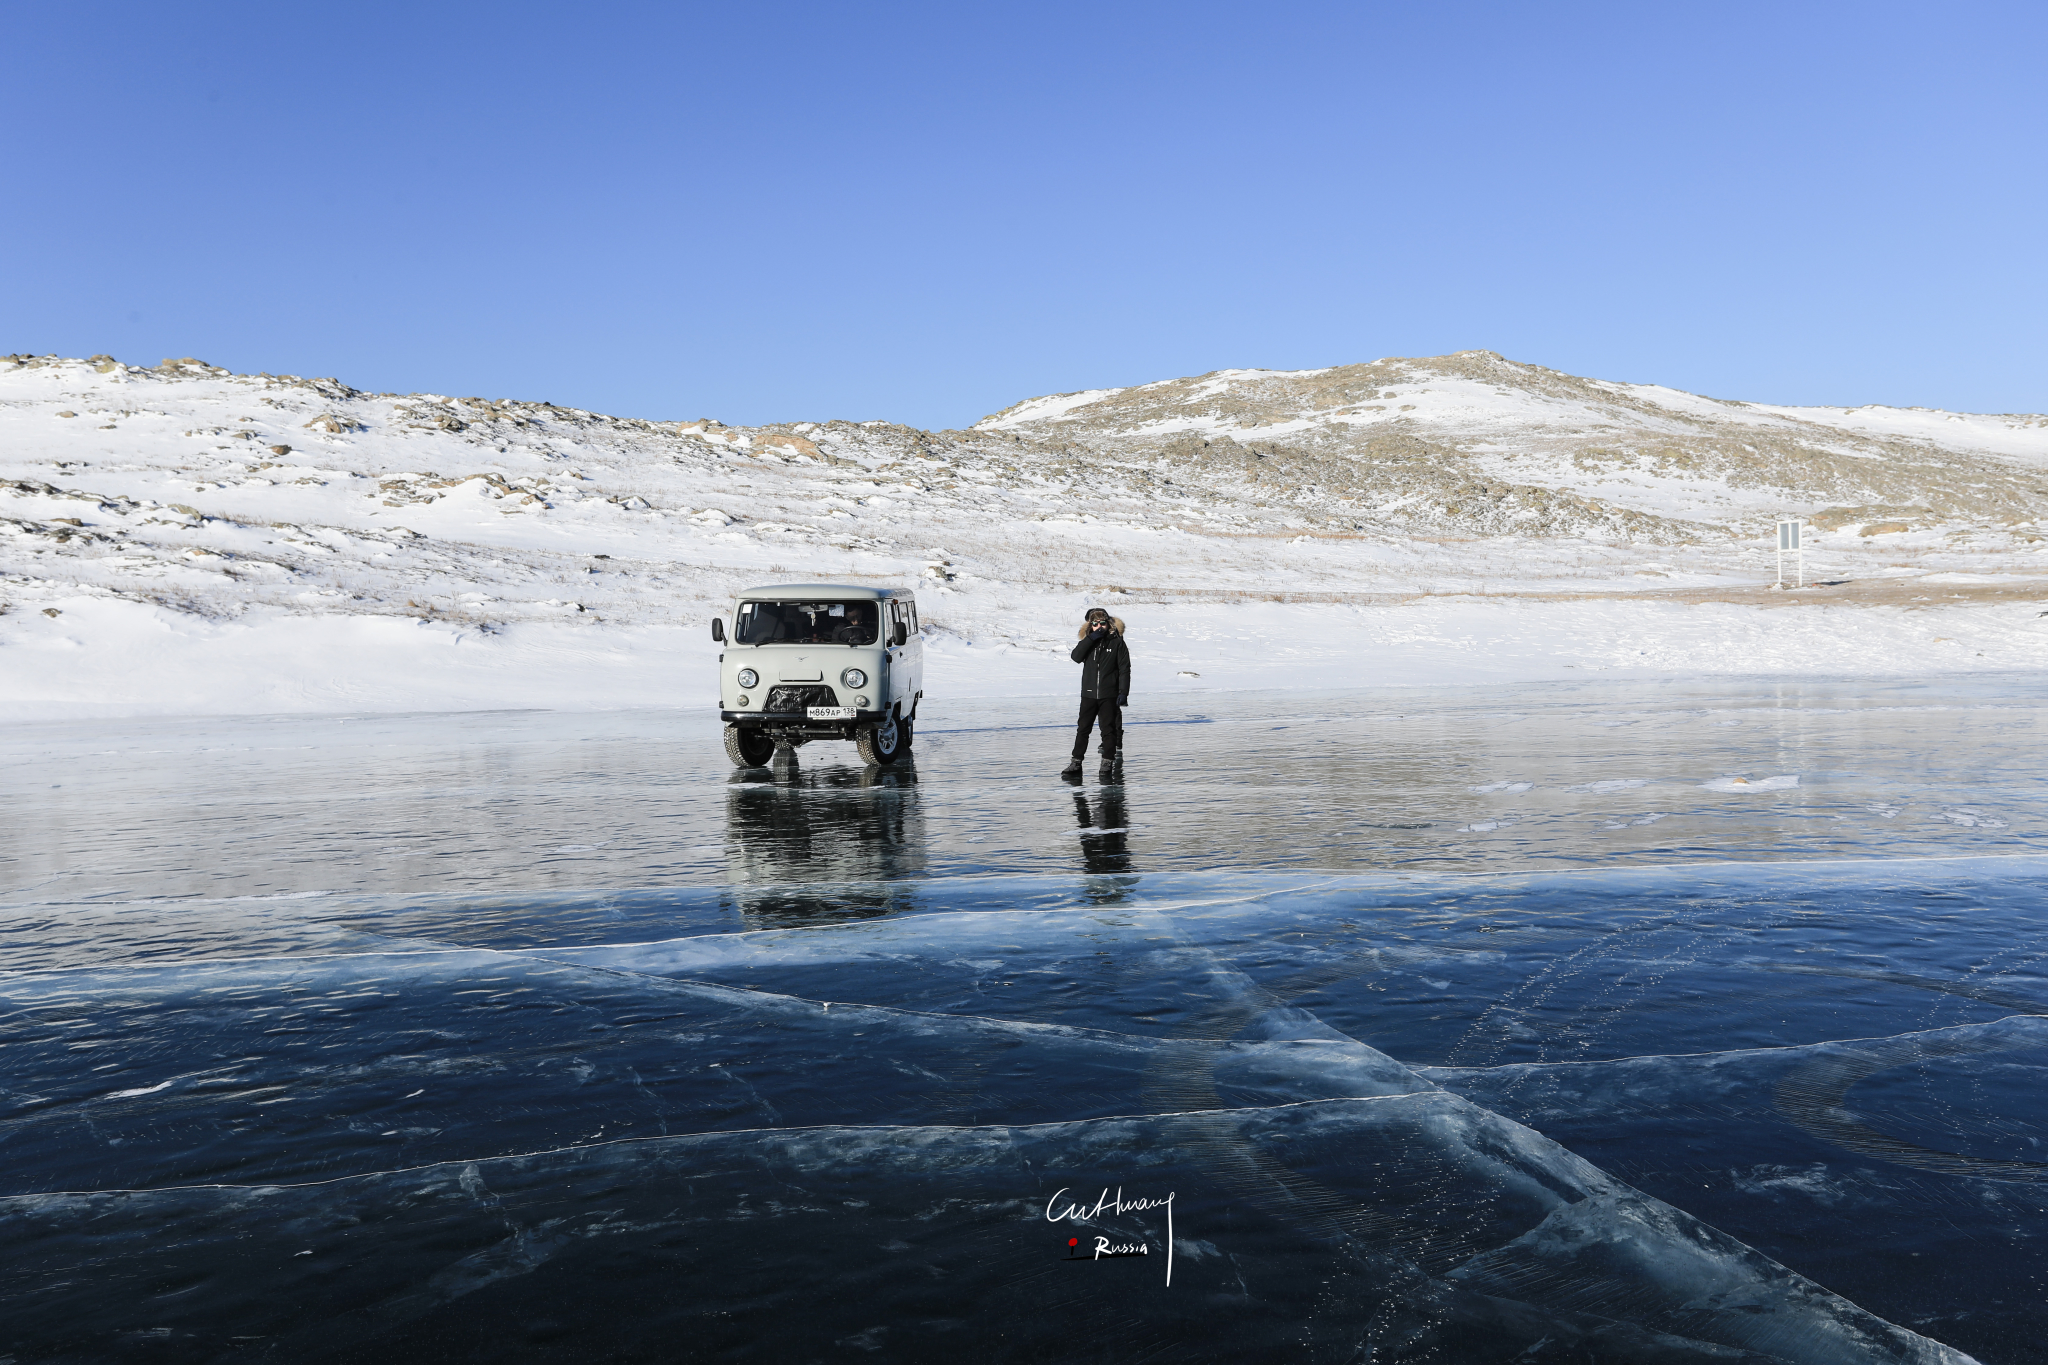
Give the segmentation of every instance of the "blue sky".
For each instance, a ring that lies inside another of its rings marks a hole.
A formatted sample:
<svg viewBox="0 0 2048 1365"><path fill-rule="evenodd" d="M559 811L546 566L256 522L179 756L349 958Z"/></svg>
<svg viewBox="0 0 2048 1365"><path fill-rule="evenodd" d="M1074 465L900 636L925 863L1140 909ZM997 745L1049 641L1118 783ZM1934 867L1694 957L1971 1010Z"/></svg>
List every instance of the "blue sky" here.
<svg viewBox="0 0 2048 1365"><path fill-rule="evenodd" d="M337 376L362 388L535 398L633 416L757 421L885 417L930 427L961 426L1023 397L1244 366L1298 368L1479 347L1577 373L1768 401L2047 411L2048 8L2037 4L809 4L192 4L16 4L4 16L0 348L142 360L189 354L236 368Z"/></svg>

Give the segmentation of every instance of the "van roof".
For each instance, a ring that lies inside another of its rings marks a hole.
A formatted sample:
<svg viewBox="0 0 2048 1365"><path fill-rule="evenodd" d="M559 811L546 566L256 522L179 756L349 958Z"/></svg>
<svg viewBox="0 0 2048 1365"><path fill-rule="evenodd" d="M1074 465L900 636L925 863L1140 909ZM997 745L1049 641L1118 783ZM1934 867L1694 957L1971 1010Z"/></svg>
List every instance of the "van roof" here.
<svg viewBox="0 0 2048 1365"><path fill-rule="evenodd" d="M812 583L768 585L741 590L737 595L738 599L777 600L881 600L904 594L906 590L895 588Z"/></svg>

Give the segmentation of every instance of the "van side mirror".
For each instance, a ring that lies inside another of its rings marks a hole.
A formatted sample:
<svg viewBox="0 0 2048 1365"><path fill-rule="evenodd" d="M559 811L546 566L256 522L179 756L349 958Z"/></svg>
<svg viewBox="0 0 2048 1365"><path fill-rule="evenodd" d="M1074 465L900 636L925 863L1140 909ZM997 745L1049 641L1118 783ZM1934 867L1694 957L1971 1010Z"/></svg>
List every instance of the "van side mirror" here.
<svg viewBox="0 0 2048 1365"><path fill-rule="evenodd" d="M720 642L726 640L723 619L715 617L711 624L711 633L714 640Z"/></svg>
<svg viewBox="0 0 2048 1365"><path fill-rule="evenodd" d="M895 623L893 635L893 643L897 646L902 646L907 643L908 629L906 623L899 620Z"/></svg>

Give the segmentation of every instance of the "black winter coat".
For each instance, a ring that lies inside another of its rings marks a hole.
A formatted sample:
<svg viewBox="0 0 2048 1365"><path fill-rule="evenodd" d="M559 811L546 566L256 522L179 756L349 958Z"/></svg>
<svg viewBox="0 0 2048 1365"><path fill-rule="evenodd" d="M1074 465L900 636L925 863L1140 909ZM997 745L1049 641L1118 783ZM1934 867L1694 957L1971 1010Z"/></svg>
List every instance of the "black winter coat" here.
<svg viewBox="0 0 2048 1365"><path fill-rule="evenodd" d="M1083 664L1082 698L1116 701L1120 704L1126 701L1130 690L1131 674L1129 654L1124 639L1124 622L1112 617L1106 632L1094 633L1084 626L1080 633L1080 641L1071 653L1072 660Z"/></svg>

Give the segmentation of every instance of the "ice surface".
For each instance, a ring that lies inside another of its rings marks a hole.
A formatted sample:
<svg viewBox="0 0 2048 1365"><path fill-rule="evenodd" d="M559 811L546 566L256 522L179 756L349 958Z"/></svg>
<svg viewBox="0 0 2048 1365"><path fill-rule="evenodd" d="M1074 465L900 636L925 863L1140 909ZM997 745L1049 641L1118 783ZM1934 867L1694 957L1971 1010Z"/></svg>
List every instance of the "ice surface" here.
<svg viewBox="0 0 2048 1365"><path fill-rule="evenodd" d="M140 1341L167 1360L215 1359L251 1339L280 1359L568 1359L692 1350L766 1360L888 1352L911 1360L1164 1358L1603 1361L2044 1359L2032 1244L2044 1215L2048 995L2037 705L2031 694L1581 689L1394 706L1370 694L1291 709L1263 697L1133 730L1122 782L1061 784L1062 714L957 715L920 733L917 766L877 775L807 748L792 768L733 775L713 735L658 716L510 716L12 733L8 898L0 910L0 1252L16 1305L0 1347L20 1359L109 1357ZM1076 1232L1043 1216L1058 1190L1175 1195L1172 1289L1162 1219L1106 1214ZM1717 773L1800 775L1761 801L1702 789ZM1113 1263L1066 1257L1085 1231L1149 1248Z"/></svg>
<svg viewBox="0 0 2048 1365"><path fill-rule="evenodd" d="M14 977L6 982L5 1043L18 1076L46 1076L0 1126L14 1153L9 1182L17 1192L334 1178L377 1169L677 1132L854 1123L1013 1123L1432 1090L1401 1065L1298 1012L1255 1005L1232 1011L1225 1037L1145 1036L1053 1024L830 1001L564 964L541 957L476 951L261 960ZM119 1060L66 1077L66 1058L89 1050ZM1042 984L1025 978L1013 994L1038 995ZM122 1047L123 1038L151 1039L141 1052Z"/></svg>
<svg viewBox="0 0 2048 1365"><path fill-rule="evenodd" d="M12 1190L2 1227L38 1246L37 1314L71 1312L64 1283L147 1225L184 1272L264 1303L325 1266L320 1312L252 1310L238 1326L289 1345L331 1331L360 1344L426 1323L437 1342L538 1320L505 1296L584 1297L574 1287L645 1259L678 1285L677 1314L775 1312L782 1298L747 1281L746 1265L803 1265L833 1341L884 1325L897 1352L936 1360L952 1347L911 1292L875 1283L873 1249L899 1243L934 1263L975 1262L948 1290L1001 1315L1007 1286L1061 1248L1029 1206L1065 1184L1177 1190L1178 1237L1226 1250L1184 1261L1195 1321L1228 1308L1244 1333L1300 1311L1309 1341L1382 1340L1394 1360L1554 1337L1605 1359L1707 1359L1719 1347L1785 1360L1949 1359L1686 1213L1688 1190L1649 1200L1602 1171L1608 1148L1580 1136L1644 1119L1691 1133L1735 1092L1768 1094L1855 1044L1769 1045L1866 1021L1979 1010L1991 1019L1897 1055L1990 1058L2042 1040L2012 1004L2048 995L2014 936L2037 904L2038 859L1986 859L1970 865L1891 863L1881 893L1862 864L1724 866L1675 884L1659 870L1493 876L1202 874L1126 878L1114 903L1058 902L1047 879L973 878L958 889L982 908L953 911L944 878L892 915L825 926L600 943L251 958L16 973L5 980ZM1768 1044L1709 1056L1411 1070L1395 1056L1580 1056L1761 1032ZM1745 1180L1778 1198L1770 1170L1807 1171L1837 1116L1821 1101L1789 1120L1794 1146L1738 1130ZM211 1321L241 1312L209 1290L158 1319L202 1358ZM1966 975L1909 957L1933 927ZM1345 1285L1305 1306L1274 1275ZM369 1225L403 1253L370 1259L350 1250Z"/></svg>
<svg viewBox="0 0 2048 1365"><path fill-rule="evenodd" d="M1500 1358L1708 1361L1745 1348L1794 1362L1959 1361L1966 1358L1881 1321L1710 1229L1613 1181L1544 1139L1451 1095L1418 1095L1025 1127L826 1128L660 1138L384 1172L319 1184L14 1197L0 1201L0 1255L33 1266L17 1278L16 1339L81 1339L98 1349L144 1329L163 1333L158 1358L213 1359L233 1328L292 1359L334 1359L401 1346L414 1359L525 1359L536 1341L689 1342L693 1353L778 1361L883 1341L896 1358L957 1361L966 1341L990 1358L1120 1360L1169 1339L1192 1343L1202 1359L1307 1359ZM1165 1284L1167 1227L1158 1210L1048 1222L1062 1191L1173 1198L1173 1285ZM107 1270L142 1278L171 1263L192 1286L169 1299L105 1293ZM1067 1234L1106 1234L1149 1253L1116 1263L1068 1260Z"/></svg>
<svg viewBox="0 0 2048 1365"><path fill-rule="evenodd" d="M1422 1074L1490 1108L1539 1128L1637 1188L1662 1196L1863 1304L1887 1304L1887 1316L1941 1339L1974 1345L1988 1359L2035 1359L2035 1343L1996 1330L1986 1320L2032 1299L2039 1266L2032 1252L2048 1210L2048 1152L2043 1152L2039 1097L2048 1091L2048 1019L2037 1014L1801 1046L1578 1063L1528 1063L1473 1070L1422 1068ZM1973 984L1933 978L1922 987L1937 997ZM2048 1003L2048 991L2034 978L2034 999ZM1892 1255L1879 1247L1907 1243Z"/></svg>
<svg viewBox="0 0 2048 1365"><path fill-rule="evenodd" d="M623 893L731 885L728 899L696 898L687 912L735 927L890 913L922 878L1001 873L1168 871L1235 868L1470 870L1791 857L1950 856L2040 849L2042 789L2032 780L2043 715L2036 685L1638 683L1215 697L1198 707L1149 702L1131 711L1124 784L1070 791L1052 781L1073 731L1071 702L928 700L913 763L871 774L844 744L808 745L788 769L735 774L719 751L715 716L673 711L105 722L15 727L0 735L0 793L13 815L13 837L0 846L0 902L86 905L61 917L86 952L93 926L116 914L131 944L143 910L113 911L105 901L354 894L418 898L430 933L460 932L460 906L436 917L433 897L476 896L478 918L499 922L492 895L573 897L576 923L655 912ZM1802 785L1752 801L1700 789L1718 775L1794 773ZM321 907L239 900L219 913L259 917L274 927ZM210 918L164 904L164 944L197 942ZM869 884L837 908L786 893L793 883ZM1618 780L1643 786L1578 791Z"/></svg>

